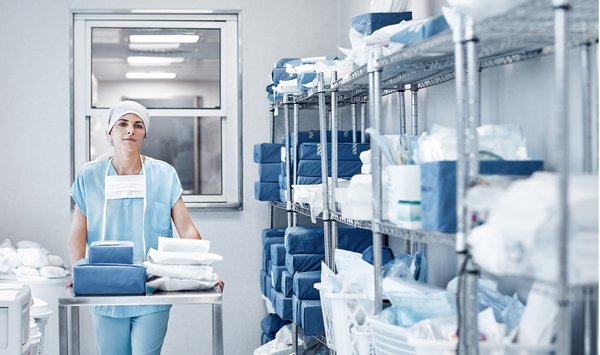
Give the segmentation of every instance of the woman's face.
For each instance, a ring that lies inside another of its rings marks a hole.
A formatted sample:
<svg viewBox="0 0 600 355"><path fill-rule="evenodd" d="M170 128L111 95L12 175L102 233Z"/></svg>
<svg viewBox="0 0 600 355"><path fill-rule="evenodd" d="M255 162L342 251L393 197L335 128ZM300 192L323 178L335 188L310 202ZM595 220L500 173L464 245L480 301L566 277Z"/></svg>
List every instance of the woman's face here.
<svg viewBox="0 0 600 355"><path fill-rule="evenodd" d="M109 133L116 148L128 151L139 151L143 142L146 137L146 132L143 120L135 114L129 113L116 120L117 121Z"/></svg>

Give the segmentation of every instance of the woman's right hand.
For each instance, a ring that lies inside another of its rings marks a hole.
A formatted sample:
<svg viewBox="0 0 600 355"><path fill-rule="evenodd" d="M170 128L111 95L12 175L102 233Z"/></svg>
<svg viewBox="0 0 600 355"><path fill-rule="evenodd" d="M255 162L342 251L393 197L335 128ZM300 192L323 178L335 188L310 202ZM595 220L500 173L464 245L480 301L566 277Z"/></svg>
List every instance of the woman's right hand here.
<svg viewBox="0 0 600 355"><path fill-rule="evenodd" d="M65 286L65 289L69 289L67 288L72 287L73 283L73 277L70 277L68 281Z"/></svg>

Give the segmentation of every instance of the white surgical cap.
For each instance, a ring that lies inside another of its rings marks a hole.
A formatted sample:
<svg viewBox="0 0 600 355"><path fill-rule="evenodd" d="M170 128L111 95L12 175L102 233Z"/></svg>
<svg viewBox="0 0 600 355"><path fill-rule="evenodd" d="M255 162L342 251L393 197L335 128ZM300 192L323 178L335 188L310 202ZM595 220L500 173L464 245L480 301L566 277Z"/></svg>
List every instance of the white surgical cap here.
<svg viewBox="0 0 600 355"><path fill-rule="evenodd" d="M108 114L107 118L107 122L105 134L105 138L112 147L114 144L109 134L118 119L127 114L130 113L134 114L141 118L144 123L146 134L148 133L150 120L150 116L146 108L140 104L136 102L132 101L122 101L111 108Z"/></svg>

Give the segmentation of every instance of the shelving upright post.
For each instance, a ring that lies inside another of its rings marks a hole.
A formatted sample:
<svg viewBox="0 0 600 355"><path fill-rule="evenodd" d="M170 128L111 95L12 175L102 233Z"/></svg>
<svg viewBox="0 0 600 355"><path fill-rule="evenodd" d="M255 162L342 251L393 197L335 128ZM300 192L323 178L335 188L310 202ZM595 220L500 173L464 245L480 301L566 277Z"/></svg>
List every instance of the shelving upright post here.
<svg viewBox="0 0 600 355"><path fill-rule="evenodd" d="M271 104L270 107L270 143L274 143L275 139L275 118L274 120L275 113L275 109L273 104ZM268 228L272 229L274 226L274 208L273 206L269 204L268 221Z"/></svg>
<svg viewBox="0 0 600 355"><path fill-rule="evenodd" d="M338 103L337 99L338 95L338 89L332 87L331 94L331 125L332 137L331 141L332 151L331 163L332 169L332 186L330 196L331 198L330 203L330 207L333 212L338 212L336 201L335 191L338 186L338 107ZM335 271L335 251L338 246L338 222L332 219L331 224L332 228L331 237L331 269ZM331 83L337 82L337 72L333 71L331 74ZM327 150L327 145L321 149Z"/></svg>
<svg viewBox="0 0 600 355"><path fill-rule="evenodd" d="M296 156L298 153L298 148L299 126L299 104L295 101L293 105L293 110L294 134L293 134L296 138L293 145L294 159L289 158L293 163L293 184L297 186L297 177L298 159L300 159ZM298 226L298 215L295 211L293 212L292 225L294 226ZM291 191L291 187L287 187L290 189Z"/></svg>

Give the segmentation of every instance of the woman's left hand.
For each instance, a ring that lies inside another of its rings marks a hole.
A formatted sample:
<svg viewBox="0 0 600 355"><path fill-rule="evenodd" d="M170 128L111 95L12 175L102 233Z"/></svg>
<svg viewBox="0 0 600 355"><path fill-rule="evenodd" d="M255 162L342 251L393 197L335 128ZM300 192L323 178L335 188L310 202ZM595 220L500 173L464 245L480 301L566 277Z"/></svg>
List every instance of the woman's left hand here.
<svg viewBox="0 0 600 355"><path fill-rule="evenodd" d="M218 281L216 285L215 284L214 288L220 288L221 293L223 293L224 287L224 282L220 279L218 279Z"/></svg>

